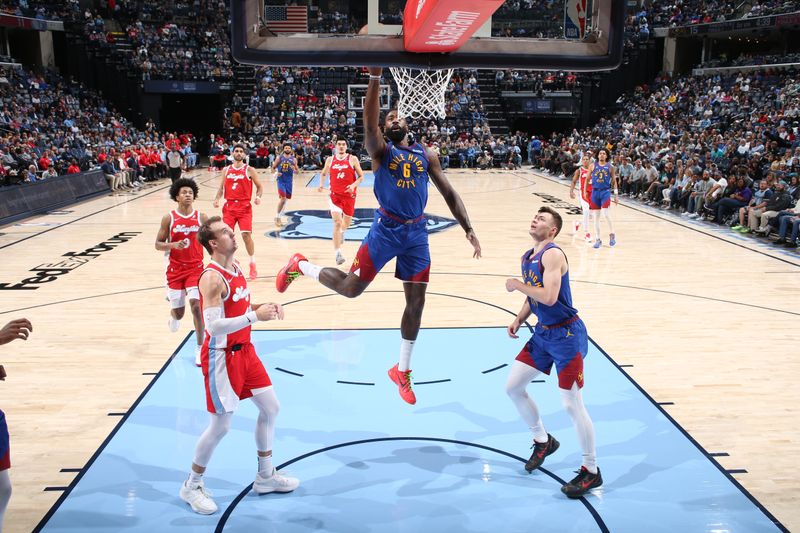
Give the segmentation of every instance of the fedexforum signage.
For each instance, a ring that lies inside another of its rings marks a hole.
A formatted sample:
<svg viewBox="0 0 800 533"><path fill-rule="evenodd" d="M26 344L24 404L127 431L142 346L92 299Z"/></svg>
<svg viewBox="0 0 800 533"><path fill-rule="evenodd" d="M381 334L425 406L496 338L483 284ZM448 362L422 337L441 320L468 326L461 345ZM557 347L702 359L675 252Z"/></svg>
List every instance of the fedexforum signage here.
<svg viewBox="0 0 800 533"><path fill-rule="evenodd" d="M121 232L104 241L80 252L68 252L62 255L63 259L59 261L47 264L42 264L29 270L34 274L15 284L0 283L0 290L37 290L40 284L51 282L85 264L92 259L112 250L122 243L126 242L142 232Z"/></svg>

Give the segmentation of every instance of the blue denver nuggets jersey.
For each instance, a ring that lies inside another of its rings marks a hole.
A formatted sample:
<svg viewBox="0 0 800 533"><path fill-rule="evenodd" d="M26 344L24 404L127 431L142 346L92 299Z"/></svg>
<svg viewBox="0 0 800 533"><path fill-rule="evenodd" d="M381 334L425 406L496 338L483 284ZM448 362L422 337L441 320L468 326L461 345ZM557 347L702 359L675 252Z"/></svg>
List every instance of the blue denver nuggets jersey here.
<svg viewBox="0 0 800 533"><path fill-rule="evenodd" d="M571 291L569 281L569 270L561 277L561 285L557 299L553 306L546 306L528 297L528 303L533 313L537 316L539 324L550 326L564 322L577 314L577 310L572 305ZM552 248L561 249L551 242L531 258L532 249L527 251L522 257L521 263L523 279L526 285L536 287L543 287L543 272L540 261L544 252Z"/></svg>
<svg viewBox="0 0 800 533"><path fill-rule="evenodd" d="M373 189L380 206L387 211L400 218L407 220L412 220L422 216L428 199L428 162L423 146L417 143L409 146L396 146L389 141L381 165L374 173L375 177Z"/></svg>
<svg viewBox="0 0 800 533"><path fill-rule="evenodd" d="M285 157L284 155L280 155L278 164L277 169L279 173L278 178L281 179L289 179L293 178L295 160L294 156Z"/></svg>
<svg viewBox="0 0 800 533"><path fill-rule="evenodd" d="M606 163L605 165L600 165L596 163L592 171L591 176L592 189L600 191L610 189L611 187L611 182L610 163Z"/></svg>

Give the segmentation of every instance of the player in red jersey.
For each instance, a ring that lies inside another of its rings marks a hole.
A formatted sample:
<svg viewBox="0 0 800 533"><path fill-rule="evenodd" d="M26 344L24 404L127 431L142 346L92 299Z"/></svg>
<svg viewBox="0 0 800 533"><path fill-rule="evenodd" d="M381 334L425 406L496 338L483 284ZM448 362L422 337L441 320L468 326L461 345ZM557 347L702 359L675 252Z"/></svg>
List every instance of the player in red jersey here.
<svg viewBox="0 0 800 533"><path fill-rule="evenodd" d="M345 139L337 139L335 147L335 154L327 158L324 166L320 175L320 185L318 191L322 192L324 188L325 176L330 174L330 193L329 206L334 225L333 230L333 239L336 265L344 264L345 259L341 252L341 247L344 241L344 233L350 225L355 209L356 191L358 186L363 180L364 174L357 157L347 153L348 144Z"/></svg>
<svg viewBox="0 0 800 533"><path fill-rule="evenodd" d="M185 300L188 298L194 324L197 343L195 354L195 364L200 367L200 351L203 340L203 322L200 307L198 287L198 278L203 269L203 250L196 238L199 228L207 219L206 215L195 210L193 204L197 197L198 187L193 179L179 178L170 187L170 197L178 203L178 208L163 216L155 244L156 250L168 252L169 260L166 273L168 298L171 306L171 312L168 324L170 331L178 331L180 322L185 312Z"/></svg>
<svg viewBox="0 0 800 533"><path fill-rule="evenodd" d="M210 423L198 441L189 477L181 486L180 497L191 505L193 511L202 514L213 514L218 508L205 489L202 478L214 450L229 429L232 417L241 399L251 398L259 411L255 434L258 453L258 472L253 483L253 490L260 494L272 492L291 492L299 486L299 480L281 475L272 465L272 446L275 422L279 409L279 404L270 379L251 342L251 323L284 318L283 308L277 303L252 304L246 278L233 258L237 246L233 230L218 217L210 217L200 229L197 239L211 256L211 261L201 275L199 284L206 334L202 352L202 367L204 376L207 408L210 414Z"/></svg>
<svg viewBox="0 0 800 533"><path fill-rule="evenodd" d="M592 242L589 227L589 218L591 191L591 182L590 175L592 164L592 159L590 154L587 152L582 156L581 165L574 173L570 190L570 198L575 199L575 194L574 190L577 183L579 185L580 193L580 202L583 220L583 225L585 232L585 240L590 243ZM580 229L580 221L575 221L575 233Z"/></svg>
<svg viewBox="0 0 800 533"><path fill-rule="evenodd" d="M222 219L233 229L237 223L249 257L249 279L254 281L257 277L254 242L252 238L252 208L251 201L253 184L256 188L255 205L259 205L261 201L262 187L254 168L244 163L246 153L244 145L238 143L233 150L233 163L223 169L221 182L213 204L215 208L219 206L219 201L224 195L225 203L222 212Z"/></svg>

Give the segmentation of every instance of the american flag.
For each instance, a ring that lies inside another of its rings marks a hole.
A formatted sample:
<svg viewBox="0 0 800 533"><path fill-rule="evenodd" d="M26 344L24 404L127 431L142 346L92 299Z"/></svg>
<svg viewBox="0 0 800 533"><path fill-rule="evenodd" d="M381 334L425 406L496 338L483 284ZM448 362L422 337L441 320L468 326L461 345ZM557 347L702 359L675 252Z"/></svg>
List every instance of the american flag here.
<svg viewBox="0 0 800 533"><path fill-rule="evenodd" d="M308 33L308 25L307 6L283 6L267 5L265 8L265 17L266 27L270 30L276 33Z"/></svg>

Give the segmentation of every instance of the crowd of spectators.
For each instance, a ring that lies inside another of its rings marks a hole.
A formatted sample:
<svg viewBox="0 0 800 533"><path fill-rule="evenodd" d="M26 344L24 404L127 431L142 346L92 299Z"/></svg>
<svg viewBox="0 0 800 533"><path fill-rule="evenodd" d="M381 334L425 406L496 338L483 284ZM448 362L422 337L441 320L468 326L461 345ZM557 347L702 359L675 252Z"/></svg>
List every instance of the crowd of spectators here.
<svg viewBox="0 0 800 533"><path fill-rule="evenodd" d="M71 80L64 79L55 71L32 72L21 67L2 67L0 71L0 184L7 185L27 181L36 181L64 174L75 173L99 167L110 158L120 171L127 169L127 156L134 152L138 155L146 154L149 158L141 168L133 164L137 179L158 179L156 156L160 159L168 145L173 146L175 141L159 133L151 122L145 131L139 131L126 119L107 104L100 96ZM187 162L191 159L196 163L196 157L191 157L191 137L182 135L180 148L186 152ZM125 163L118 163L118 154L127 154Z"/></svg>
<svg viewBox="0 0 800 533"><path fill-rule="evenodd" d="M649 12L649 18L653 27L670 27L719 22L743 18L795 12L800 10L796 2L789 0L749 0L745 2L730 2L723 0L675 0L666 2L653 2Z"/></svg>
<svg viewBox="0 0 800 533"><path fill-rule="evenodd" d="M570 178L583 153L602 147L611 149L619 177L619 191L623 196L692 218L701 218L718 224L731 226L734 230L763 236L779 232L779 244L796 245L796 235L791 235L795 206L800 195L800 85L796 70L763 71L656 79L652 86L639 87L636 91L620 98L618 112L588 129L554 136L530 155L533 165Z"/></svg>
<svg viewBox="0 0 800 533"><path fill-rule="evenodd" d="M8 14L17 16L42 20L68 20L74 18L75 14L80 13L80 4L79 0L64 0L60 1L48 0L0 0L0 13Z"/></svg>
<svg viewBox="0 0 800 533"><path fill-rule="evenodd" d="M700 67L707 68L745 66L762 65L800 63L800 53L773 54L744 54L734 57L729 58L723 55L721 57L701 63Z"/></svg>
<svg viewBox="0 0 800 533"><path fill-rule="evenodd" d="M325 147L336 137L354 140L360 129L358 113L349 108L345 91L346 83L364 83L363 71L354 68L345 70L347 79L337 78L340 82L335 86L324 82L327 69L263 67L257 71L257 86L248 100L235 95L230 109L226 111L225 137L245 139L253 152L264 143L267 151L274 154L284 141L291 142L302 159L301 167L320 168L324 157ZM421 119L414 123L414 132L432 142L453 143L463 135L477 140L490 135L486 111L481 100L476 70L459 70L454 73L446 89L445 98L445 120ZM384 82L390 85L393 81L387 70ZM465 158L475 166L477 155ZM353 147L357 153L361 147L355 142ZM218 151L224 152L224 146L217 146Z"/></svg>

